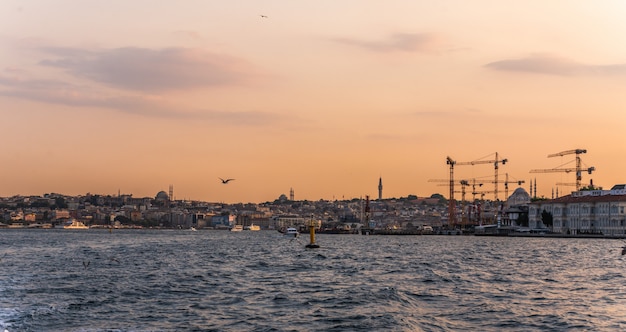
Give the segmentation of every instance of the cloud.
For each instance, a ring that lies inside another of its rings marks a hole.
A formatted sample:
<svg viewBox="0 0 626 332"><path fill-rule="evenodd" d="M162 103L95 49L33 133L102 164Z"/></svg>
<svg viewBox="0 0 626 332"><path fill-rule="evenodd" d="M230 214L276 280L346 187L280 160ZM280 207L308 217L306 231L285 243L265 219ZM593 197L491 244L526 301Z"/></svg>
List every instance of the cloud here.
<svg viewBox="0 0 626 332"><path fill-rule="evenodd" d="M465 109L455 110L420 110L409 113L413 116L423 118L448 118L451 116L461 116L468 115L473 116L479 114L483 112L482 110L474 108L463 108Z"/></svg>
<svg viewBox="0 0 626 332"><path fill-rule="evenodd" d="M33 101L77 107L92 107L110 109L129 114L152 117L168 118L209 122L213 124L247 126L261 126L271 124L282 119L279 115L271 113L250 111L231 112L205 109L201 110L183 110L176 105L161 97L148 95L121 94L114 92L107 92L84 85L80 85L54 80L28 80L0 75L0 96L5 96Z"/></svg>
<svg viewBox="0 0 626 332"><path fill-rule="evenodd" d="M577 62L566 58L543 54L534 54L524 58L503 60L489 63L484 66L493 70L506 71L512 71L536 73L542 74L564 76L591 75L622 75L626 74L626 64L602 65L589 65Z"/></svg>
<svg viewBox="0 0 626 332"><path fill-rule="evenodd" d="M231 56L212 53L196 49L182 48L149 49L132 47L92 51L88 50L69 48L56 48L48 47L41 50L58 58L42 60L41 65L63 69L75 77L84 78L106 84L112 87L152 93L175 90L181 90L215 86L230 85L244 82L253 70L250 64L240 59Z"/></svg>
<svg viewBox="0 0 626 332"><path fill-rule="evenodd" d="M340 38L334 39L335 42L358 47L377 52L393 52L397 51L408 52L426 52L435 50L439 42L437 37L431 34L421 34L400 33L394 34L383 40L373 41L368 41L346 38Z"/></svg>
<svg viewBox="0 0 626 332"><path fill-rule="evenodd" d="M198 31L186 30L178 30L173 32L173 35L180 38L186 38L194 40L198 40L202 39L200 33L196 32Z"/></svg>

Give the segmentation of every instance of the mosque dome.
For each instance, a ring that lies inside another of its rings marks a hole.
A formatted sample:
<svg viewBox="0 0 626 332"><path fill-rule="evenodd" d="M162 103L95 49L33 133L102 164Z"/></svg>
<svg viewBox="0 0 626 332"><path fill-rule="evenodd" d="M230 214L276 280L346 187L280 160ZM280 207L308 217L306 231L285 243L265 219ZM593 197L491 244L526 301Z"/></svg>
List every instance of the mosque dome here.
<svg viewBox="0 0 626 332"><path fill-rule="evenodd" d="M531 198L524 188L519 187L510 195L505 204L509 207L514 206L523 205L527 204L531 202Z"/></svg>
<svg viewBox="0 0 626 332"><path fill-rule="evenodd" d="M169 199L169 198L168 194L164 191L159 191L161 192L158 192L155 198L155 200L160 201L168 201Z"/></svg>

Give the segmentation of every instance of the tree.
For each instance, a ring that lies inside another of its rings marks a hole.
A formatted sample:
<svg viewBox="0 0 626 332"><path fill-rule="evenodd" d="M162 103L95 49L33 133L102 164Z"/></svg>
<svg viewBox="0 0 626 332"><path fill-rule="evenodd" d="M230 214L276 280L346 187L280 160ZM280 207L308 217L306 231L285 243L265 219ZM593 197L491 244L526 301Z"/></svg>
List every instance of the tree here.
<svg viewBox="0 0 626 332"><path fill-rule="evenodd" d="M541 217L543 224L549 227L550 228L552 228L553 224L553 217L552 213L549 212L544 209L542 212Z"/></svg>
<svg viewBox="0 0 626 332"><path fill-rule="evenodd" d="M55 200L55 204L57 208L65 209L69 207L68 206L64 198L62 197L56 197Z"/></svg>

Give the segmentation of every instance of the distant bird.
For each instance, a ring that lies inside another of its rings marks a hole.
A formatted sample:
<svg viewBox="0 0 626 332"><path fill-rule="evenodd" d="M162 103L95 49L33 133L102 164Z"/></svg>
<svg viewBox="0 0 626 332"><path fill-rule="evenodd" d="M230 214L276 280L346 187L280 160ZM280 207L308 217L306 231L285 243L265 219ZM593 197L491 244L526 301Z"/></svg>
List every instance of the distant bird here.
<svg viewBox="0 0 626 332"><path fill-rule="evenodd" d="M268 16L264 15L260 15L261 18L268 18Z"/></svg>
<svg viewBox="0 0 626 332"><path fill-rule="evenodd" d="M231 178L230 179L226 179L218 178L223 182L221 183L226 184L230 181L236 180Z"/></svg>
<svg viewBox="0 0 626 332"><path fill-rule="evenodd" d="M84 270L85 269L87 269L88 265L89 267L90 261L83 261Z"/></svg>

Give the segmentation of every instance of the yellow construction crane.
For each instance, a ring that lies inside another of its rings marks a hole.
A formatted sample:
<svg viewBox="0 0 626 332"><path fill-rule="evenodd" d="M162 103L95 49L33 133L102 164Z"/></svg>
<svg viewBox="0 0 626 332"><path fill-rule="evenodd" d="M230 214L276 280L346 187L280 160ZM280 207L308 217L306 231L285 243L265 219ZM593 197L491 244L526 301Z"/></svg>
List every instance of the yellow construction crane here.
<svg viewBox="0 0 626 332"><path fill-rule="evenodd" d="M450 193L452 194L457 193L461 193L462 199L461 203L464 207L465 205L465 196L466 192L465 187L471 186L470 185L469 181L465 180L461 180L455 183L461 185L461 190L459 191L454 190ZM450 223L455 226L456 220L456 202L454 202L454 207L451 208L449 212L455 213L454 214L454 218L450 217ZM444 184L443 182L449 182L449 180L443 179L431 179L427 181L430 182L442 182L442 183L437 186L449 186L449 184ZM461 219L461 223L463 224L464 222L464 218L462 214Z"/></svg>
<svg viewBox="0 0 626 332"><path fill-rule="evenodd" d="M460 180L454 183L462 186L461 191L458 191L454 190L454 193L461 193L462 195L462 202L465 202L465 194L466 192L465 187L470 185L469 181L467 180ZM428 182L432 182L443 183L438 185L439 186L449 186L449 183L448 185L449 180L445 179L429 179Z"/></svg>
<svg viewBox="0 0 626 332"><path fill-rule="evenodd" d="M450 174L449 179L449 187L450 191L449 196L449 204L448 208L449 218L448 222L455 225L456 220L455 215L455 211L454 188L454 165L457 163L451 157L447 156L446 161L447 165L449 165L449 170Z"/></svg>
<svg viewBox="0 0 626 332"><path fill-rule="evenodd" d="M509 159L499 159L498 153L496 151L495 155L495 159L491 160L479 160L468 162L458 162L455 164L460 165L469 165L488 164L492 164L494 165L495 173L494 182L493 180L494 186L494 200L498 202L498 173L499 165L501 162L504 166L508 160Z"/></svg>
<svg viewBox="0 0 626 332"><path fill-rule="evenodd" d="M526 182L523 180L515 180L509 181L509 177L508 173L505 173L505 179L506 180L497 182L498 183L503 183L505 188L505 200L509 198L508 189L508 184L512 184L516 183L520 186ZM491 180L482 180L482 182L486 183L495 183L495 181ZM479 193L485 194L483 193L490 193L494 191L483 191ZM482 187L482 183L480 184Z"/></svg>
<svg viewBox="0 0 626 332"><path fill-rule="evenodd" d="M495 177L494 184L495 186L494 195L496 202L498 199L498 171L500 163L504 164L509 160L505 159L499 159L497 151L494 160L479 160L468 162L457 162L447 155L446 160L446 164L449 165L449 173L450 171L449 184L450 191L449 198L449 205L448 209L449 217L449 222L453 224L456 223L455 213L454 186L454 166L458 164L459 165L474 165L492 163L494 164L495 172Z"/></svg>
<svg viewBox="0 0 626 332"><path fill-rule="evenodd" d="M576 154L575 160L576 166L573 168L562 168L558 167L549 169L534 169L529 172L532 173L546 173L563 172L567 173L571 172L575 172L576 176L576 181L575 186L577 191L581 188L582 172L586 171L590 174L595 171L595 167L589 167L585 169L582 168L580 154L584 154L588 151L585 149L574 149L572 150L568 150L548 155L549 159L551 157L563 156L572 154Z"/></svg>

